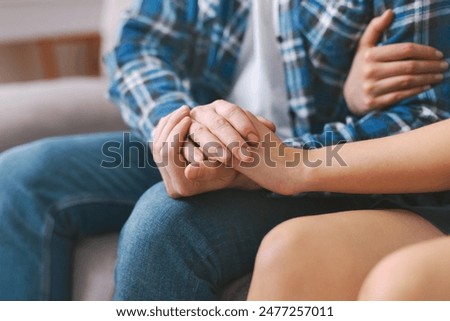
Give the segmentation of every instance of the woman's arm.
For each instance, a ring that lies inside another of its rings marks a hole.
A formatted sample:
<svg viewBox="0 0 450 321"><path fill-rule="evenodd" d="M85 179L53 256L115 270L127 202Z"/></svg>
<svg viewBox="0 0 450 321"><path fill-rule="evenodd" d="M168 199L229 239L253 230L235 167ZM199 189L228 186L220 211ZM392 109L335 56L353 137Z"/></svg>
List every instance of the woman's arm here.
<svg viewBox="0 0 450 321"><path fill-rule="evenodd" d="M450 120L447 120L406 133L384 138L360 142L343 144L336 153L340 158L336 157L331 164L327 164L332 147L306 151L309 161L320 160L320 166L314 167L307 167L304 162L298 169L299 173L296 185L299 192L306 190L311 191L323 191L349 193L406 193L439 191L450 189ZM342 160L346 165L339 164L337 160Z"/></svg>
<svg viewBox="0 0 450 321"><path fill-rule="evenodd" d="M306 192L321 191L344 193L359 193L363 194L380 193L406 193L440 191L450 189L450 119L409 132L390 137L307 150L286 147L274 133L253 118L254 123L259 132L260 137L264 137L263 142L251 150L251 154L254 158L254 162L245 164L236 161L234 165L235 169L262 187L281 194L290 195Z"/></svg>

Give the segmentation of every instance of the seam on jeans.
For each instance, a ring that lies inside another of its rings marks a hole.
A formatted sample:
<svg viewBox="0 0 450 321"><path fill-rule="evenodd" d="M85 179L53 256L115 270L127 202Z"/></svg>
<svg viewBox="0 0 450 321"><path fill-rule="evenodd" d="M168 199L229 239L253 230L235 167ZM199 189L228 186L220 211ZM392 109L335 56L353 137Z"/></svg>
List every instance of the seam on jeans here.
<svg viewBox="0 0 450 321"><path fill-rule="evenodd" d="M41 273L41 296L40 300L49 300L50 298L51 279L50 275L51 271L50 267L51 265L51 250L50 246L54 228L54 217L51 212L51 210L49 207L48 214L49 215L45 215L44 228L44 235L42 243L42 264L40 265Z"/></svg>
<svg viewBox="0 0 450 321"><path fill-rule="evenodd" d="M40 265L41 287L40 300L50 300L51 296L51 272L52 274L51 267L52 259L51 246L52 238L54 234L55 218L56 214L65 210L70 207L92 203L102 203L107 202L113 204L127 204L134 205L137 201L127 200L121 200L102 197L94 197L87 195L72 197L62 201L58 201L50 205L47 210L48 215L45 215L44 226L44 235L41 247L42 259L42 264Z"/></svg>
<svg viewBox="0 0 450 321"><path fill-rule="evenodd" d="M214 290L218 296L220 295L227 283L237 278L235 278L230 278L232 279L225 282L221 282L223 283L222 285L218 284L214 284ZM212 252L208 254L208 256L218 252L223 248L226 247L229 242L230 241L223 241L223 242L217 245L217 247L216 251L209 251ZM248 244L248 241L253 239L248 237L243 239L239 242L235 243L236 245L243 244ZM243 274L237 277L238 278L243 276L246 274ZM248 271L252 273L252 270ZM255 253L255 258L256 256L256 251ZM248 272L243 272L246 273Z"/></svg>
<svg viewBox="0 0 450 321"><path fill-rule="evenodd" d="M118 205L121 204L128 205L132 205L136 204L137 200L123 200L115 198L105 197L92 196L88 195L80 195L82 196L71 197L54 203L49 207L55 209L58 211L62 211L70 207L74 206L83 205L91 203L110 203Z"/></svg>
<svg viewBox="0 0 450 321"><path fill-rule="evenodd" d="M223 241L213 248L213 247L208 245L208 239L205 234L201 230L197 230L197 233L202 236L196 240L200 243L204 249L205 257L207 261L213 262L215 261L210 259L219 252L225 247L229 244L229 240ZM198 294L198 290L200 286L200 280L206 281L212 285L212 292L216 295L216 299L218 298L222 289L223 291L224 284L218 284L221 283L226 283L220 280L223 279L223 275L222 271L214 269L218 272L217 282L211 282L211 280L205 279L197 274L195 279L196 285L194 289L194 297L197 298ZM251 237L247 237L235 244L247 244L249 240L253 239ZM220 263L219 266L220 269Z"/></svg>

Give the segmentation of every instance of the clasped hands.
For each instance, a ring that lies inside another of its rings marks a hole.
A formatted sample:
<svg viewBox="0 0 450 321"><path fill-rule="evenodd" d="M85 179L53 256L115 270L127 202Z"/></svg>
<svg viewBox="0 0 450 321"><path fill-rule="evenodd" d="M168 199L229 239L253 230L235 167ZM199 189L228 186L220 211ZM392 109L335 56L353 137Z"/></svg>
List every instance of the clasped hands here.
<svg viewBox="0 0 450 321"><path fill-rule="evenodd" d="M260 161L265 153L260 143L263 138L269 139L276 145L280 146L283 142L274 134L275 128L273 123L261 117L257 117L237 106L223 100L219 100L210 104L190 109L185 105L171 114L161 119L154 133L153 148L153 157L159 168L168 193L171 197L175 198L191 196L210 191L228 188L236 188L253 190L267 185L267 176L262 180L254 179L266 171L263 162L255 162L255 155Z"/></svg>

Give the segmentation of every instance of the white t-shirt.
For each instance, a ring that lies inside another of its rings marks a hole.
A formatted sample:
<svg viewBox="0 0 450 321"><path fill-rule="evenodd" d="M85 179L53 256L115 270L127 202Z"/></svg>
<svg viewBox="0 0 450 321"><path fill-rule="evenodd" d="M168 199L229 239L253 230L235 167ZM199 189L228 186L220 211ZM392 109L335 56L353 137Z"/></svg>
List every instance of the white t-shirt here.
<svg viewBox="0 0 450 321"><path fill-rule="evenodd" d="M288 112L288 102L285 83L282 58L277 40L278 28L278 11L277 7L278 1L270 0L252 0L252 7L238 62L234 84L227 100L257 115L263 116L277 124L277 135L284 139L292 136L292 132Z"/></svg>

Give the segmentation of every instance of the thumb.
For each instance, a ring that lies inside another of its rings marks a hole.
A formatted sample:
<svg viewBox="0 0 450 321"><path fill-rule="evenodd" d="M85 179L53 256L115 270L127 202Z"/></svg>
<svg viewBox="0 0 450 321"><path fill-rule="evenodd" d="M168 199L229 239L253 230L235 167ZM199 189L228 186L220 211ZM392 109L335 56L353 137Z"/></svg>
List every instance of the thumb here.
<svg viewBox="0 0 450 321"><path fill-rule="evenodd" d="M225 168L222 164L218 162L205 160L194 164L189 164L185 169L184 174L187 179L193 181L203 181L214 180L220 178L224 174L223 171Z"/></svg>
<svg viewBox="0 0 450 321"><path fill-rule="evenodd" d="M376 46L379 40L383 33L388 27L392 22L394 16L393 11L390 9L386 11L382 15L371 20L360 40L360 47L372 47Z"/></svg>

